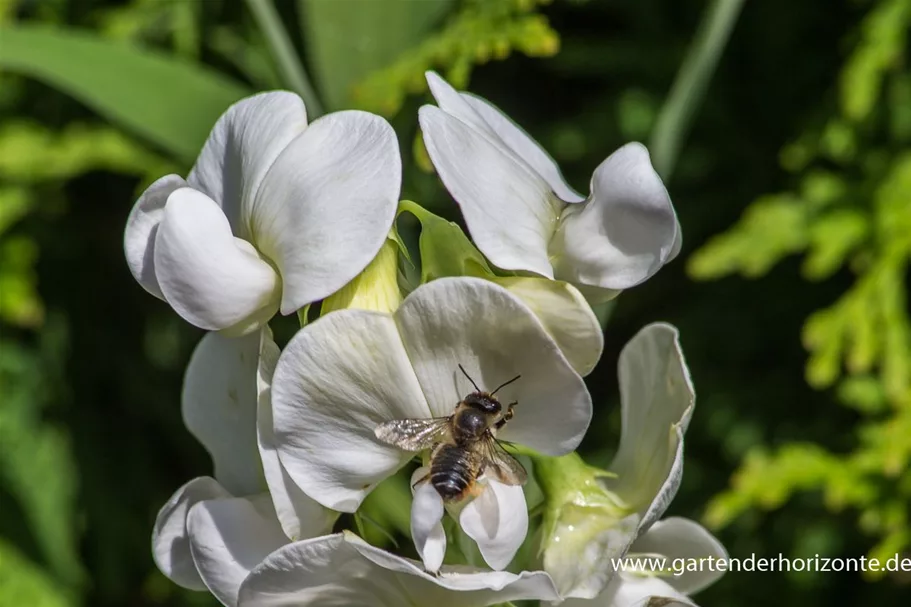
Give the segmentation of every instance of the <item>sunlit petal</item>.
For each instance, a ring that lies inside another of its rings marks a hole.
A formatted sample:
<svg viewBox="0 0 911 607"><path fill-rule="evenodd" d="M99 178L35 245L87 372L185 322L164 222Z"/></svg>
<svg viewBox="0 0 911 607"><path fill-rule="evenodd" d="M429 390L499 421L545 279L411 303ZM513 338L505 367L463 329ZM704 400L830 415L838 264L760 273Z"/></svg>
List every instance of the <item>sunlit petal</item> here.
<svg viewBox="0 0 911 607"><path fill-rule="evenodd" d="M187 521L191 552L200 576L212 594L228 607L237 606L237 595L241 584L251 570L258 565L272 552L288 542L277 520L268 493L248 498L226 498L209 500L198 503L191 509Z"/></svg>
<svg viewBox="0 0 911 607"><path fill-rule="evenodd" d="M213 479L209 477L200 477L192 480L177 490L159 512L155 522L152 538L153 558L160 571L172 581L181 586L193 590L204 590L206 587L199 575L192 559L187 528L187 516L190 509L200 501L216 498L229 497L230 494Z"/></svg>
<svg viewBox="0 0 911 607"><path fill-rule="evenodd" d="M174 191L187 185L186 181L177 175L168 175L155 181L144 191L131 210L124 233L124 251L128 266L135 279L150 293L159 298L164 299L155 272L154 252L158 227L164 212L164 207L169 197Z"/></svg>
<svg viewBox="0 0 911 607"><path fill-rule="evenodd" d="M475 389L459 369L460 363L480 389L491 391L517 376L521 378L498 391L496 397L505 405L516 401L515 416L499 434L504 439L526 445L544 453L556 455L570 451L578 445L588 426L592 411L591 399L581 378L573 369L532 311L504 288L485 280L465 277L439 279L423 285L407 297L394 316L410 359L434 416L450 415L457 403Z"/></svg>
<svg viewBox="0 0 911 607"><path fill-rule="evenodd" d="M230 329L235 334L257 329L277 311L281 281L271 266L263 260L250 244L233 236L227 219L219 206L201 192L183 187L170 195L157 233L155 251L156 274L165 298L182 317L198 327L210 330Z"/></svg>
<svg viewBox="0 0 911 607"><path fill-rule="evenodd" d="M442 181L460 207L471 235L478 247L493 264L506 270L523 270L552 278L553 271L547 252L548 244L555 232L562 203L552 195L547 182L472 126L434 106L423 106L418 113L427 151Z"/></svg>
<svg viewBox="0 0 911 607"><path fill-rule="evenodd" d="M216 122L188 178L190 185L206 194L221 206L232 227L235 236L249 239L249 204L253 199L265 175L285 147L307 127L307 116L303 101L295 94L283 91L274 91L251 96L232 105Z"/></svg>
<svg viewBox="0 0 911 607"><path fill-rule="evenodd" d="M429 417L430 413L392 318L385 314L358 310L340 310L323 317L299 331L289 343L279 359L272 386L272 400L276 443L281 461L293 480L318 502L337 511L353 512L373 487L404 464L413 455L379 441L373 431L381 423L396 419Z"/></svg>
<svg viewBox="0 0 911 607"><path fill-rule="evenodd" d="M611 289L625 289L641 283L658 271L671 257L679 232L676 216L666 189L651 164L646 147L632 142L617 150L597 168L592 178L592 192L585 204L568 207L550 249L556 277L563 280Z"/></svg>
<svg viewBox="0 0 911 607"><path fill-rule="evenodd" d="M262 182L251 209L251 229L256 247L277 266L283 281L281 312L286 315L311 302L327 297L348 283L372 261L387 238L396 212L401 184L401 163L396 136L390 125L380 117L361 111L345 111L327 115L315 121L281 153Z"/></svg>
<svg viewBox="0 0 911 607"><path fill-rule="evenodd" d="M257 421L257 436L262 467L277 516L286 535L293 540L309 538L329 533L337 517L336 513L324 507L304 493L293 481L280 461L277 450L273 424L271 389L274 372L280 353L279 349L273 340L271 330L266 326L260 332L258 339L259 354L256 378L256 387L258 394Z"/></svg>
<svg viewBox="0 0 911 607"><path fill-rule="evenodd" d="M643 529L659 517L674 496L682 473L682 435L689 421L695 396L692 384L679 343L677 330L669 324L655 323L643 328L622 350L618 367L622 410L622 429L620 445L611 467L618 477L605 481L627 504L648 517L643 522Z"/></svg>
<svg viewBox="0 0 911 607"><path fill-rule="evenodd" d="M525 497L521 486L512 486L490 479L480 496L471 501L462 511L459 518L460 524L465 533L476 542L485 561L493 570L503 570L509 565L524 540L528 530L528 515Z"/></svg>

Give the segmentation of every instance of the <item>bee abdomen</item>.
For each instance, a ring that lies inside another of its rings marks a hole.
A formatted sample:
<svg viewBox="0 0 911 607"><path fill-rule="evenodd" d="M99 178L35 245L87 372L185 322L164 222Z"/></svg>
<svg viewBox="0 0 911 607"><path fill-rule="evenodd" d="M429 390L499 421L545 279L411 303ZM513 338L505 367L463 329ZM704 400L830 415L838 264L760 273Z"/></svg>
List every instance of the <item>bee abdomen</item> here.
<svg viewBox="0 0 911 607"><path fill-rule="evenodd" d="M444 445L432 460L430 475L430 482L445 501L457 500L463 496L473 483L473 475L470 455L466 450L455 445Z"/></svg>

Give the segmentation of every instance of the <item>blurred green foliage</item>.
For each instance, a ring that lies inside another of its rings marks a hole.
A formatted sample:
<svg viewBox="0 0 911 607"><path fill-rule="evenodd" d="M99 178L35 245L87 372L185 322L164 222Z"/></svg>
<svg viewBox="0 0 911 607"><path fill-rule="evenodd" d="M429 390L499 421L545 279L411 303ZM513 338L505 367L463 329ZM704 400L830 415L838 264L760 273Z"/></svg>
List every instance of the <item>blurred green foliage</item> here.
<svg viewBox="0 0 911 607"><path fill-rule="evenodd" d="M811 354L806 367L806 380L817 389L836 387L837 400L858 412L855 444L839 453L815 445L793 442L771 451L761 447L750 452L733 479L732 488L713 499L707 514L708 521L720 527L751 508L778 509L797 491L822 490L826 507L834 511L851 507L858 511L861 529L879 539L869 555L884 560L911 547L911 523L907 506L911 498L911 333L907 295L908 264L911 259L911 156L906 149L911 136L910 73L906 66L911 3L906 0L877 1L852 33L852 48L841 71L832 106L780 153L782 167L793 174L794 189L758 198L730 231L711 240L689 259L690 274L705 280L735 273L750 277L763 276L788 255L803 254L802 274L809 282L825 281L842 272L856 277L835 303L810 315L803 327L803 342Z"/></svg>
<svg viewBox="0 0 911 607"><path fill-rule="evenodd" d="M388 115L403 142L419 142L415 110L426 98L422 72L429 67L497 104L545 145L580 191L596 165L627 139L649 139L708 2L704 0L308 0L244 3L227 0L0 0L0 606L212 605L212 598L176 588L154 569L148 544L156 510L186 479L211 472L208 457L180 423L179 396L183 368L200 334L134 283L122 258L122 229L135 196L151 180L169 172L187 173L200 142L223 108L249 91L295 86L293 70L306 68L326 110L356 107ZM907 264L911 242L911 156L911 74L906 67L909 2L901 0L765 0L745 5L704 102L686 110L695 120L669 183L686 237L682 260L618 299L608 325L604 360L587 382L599 407L583 451L592 464L608 463L620 432L614 366L622 344L647 322L666 319L678 325L700 399L687 437L686 477L670 514L708 517L733 555L856 556L871 550L885 556L908 547L911 429ZM698 598L702 605L768 605L894 604L904 591L897 577L870 583L854 574L730 574ZM354 521L374 543L388 542L384 529L407 529L407 487L397 476L368 498L369 519ZM422 147L402 144L407 168L403 195L456 222L457 210L427 167ZM302 62L286 62L253 4L271 6ZM683 269L700 279L738 273L755 279L693 283ZM401 219L402 238L416 245L418 222ZM276 322L276 335L287 337L295 322Z"/></svg>

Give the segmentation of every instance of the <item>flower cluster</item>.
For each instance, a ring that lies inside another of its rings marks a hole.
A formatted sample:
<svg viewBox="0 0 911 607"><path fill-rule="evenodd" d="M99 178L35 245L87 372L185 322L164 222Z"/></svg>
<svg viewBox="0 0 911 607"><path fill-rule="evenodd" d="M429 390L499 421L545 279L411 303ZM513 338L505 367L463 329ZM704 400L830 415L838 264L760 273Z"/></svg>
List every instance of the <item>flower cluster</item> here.
<svg viewBox="0 0 911 607"><path fill-rule="evenodd" d="M138 283L189 322L208 331L193 353L185 375L181 404L185 425L212 455L214 475L190 480L161 508L153 532L153 554L160 571L181 587L208 591L229 607L296 605L491 605L520 600L599 606L694 604L688 596L715 580L709 572L672 577L667 571L616 571L612 558L642 553L670 558L724 556L723 546L694 521L661 517L681 481L684 431L692 414L694 394L674 327L649 324L624 348L619 362L624 434L608 471L591 468L575 452L589 426L594 406L583 379L600 360L604 337L591 306L649 278L680 251L680 229L667 192L640 144L622 146L595 170L587 198L572 190L546 151L494 106L427 74L436 105L420 108L420 123L426 148L443 183L460 207L471 237L412 201L400 201L401 162L395 133L383 119L360 111L337 112L308 124L303 101L289 92L264 93L236 103L217 122L188 178L166 175L151 185L136 202L125 230L125 258ZM410 533L416 560L373 546L351 528L369 495L389 478L405 475L412 489ZM406 211L420 220L420 285L403 282L400 261L412 261L396 233L395 218ZM276 313L297 314L302 327L281 350L267 324ZM541 505L532 517L527 501L532 488ZM540 536L539 550L519 551Z"/></svg>

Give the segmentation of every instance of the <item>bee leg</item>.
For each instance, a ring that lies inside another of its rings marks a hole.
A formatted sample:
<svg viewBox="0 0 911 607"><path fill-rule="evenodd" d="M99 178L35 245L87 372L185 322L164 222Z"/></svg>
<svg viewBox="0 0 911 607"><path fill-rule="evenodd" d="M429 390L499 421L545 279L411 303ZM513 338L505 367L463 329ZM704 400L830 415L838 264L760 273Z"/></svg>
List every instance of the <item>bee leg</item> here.
<svg viewBox="0 0 911 607"><path fill-rule="evenodd" d="M517 405L517 401L509 404L506 412L500 420L496 422L495 427L496 430L500 430L509 421L514 417L514 406Z"/></svg>
<svg viewBox="0 0 911 607"><path fill-rule="evenodd" d="M430 476L429 472L415 482L413 483L411 487L412 491L414 491L417 486L424 482L428 480Z"/></svg>

